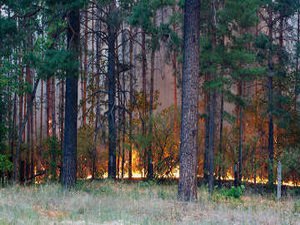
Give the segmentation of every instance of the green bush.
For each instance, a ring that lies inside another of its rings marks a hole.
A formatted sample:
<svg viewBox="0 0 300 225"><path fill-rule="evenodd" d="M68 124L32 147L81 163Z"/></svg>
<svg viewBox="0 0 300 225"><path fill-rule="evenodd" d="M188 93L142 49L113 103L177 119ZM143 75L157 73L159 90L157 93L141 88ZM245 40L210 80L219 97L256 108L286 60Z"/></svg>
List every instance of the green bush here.
<svg viewBox="0 0 300 225"><path fill-rule="evenodd" d="M0 154L0 171L5 172L7 172L12 171L13 167L13 163L10 161L8 156L6 155Z"/></svg>
<svg viewBox="0 0 300 225"><path fill-rule="evenodd" d="M228 198L233 198L238 199L243 195L245 188L245 186L243 185L236 187L233 186L229 189L223 189L221 192L222 195Z"/></svg>

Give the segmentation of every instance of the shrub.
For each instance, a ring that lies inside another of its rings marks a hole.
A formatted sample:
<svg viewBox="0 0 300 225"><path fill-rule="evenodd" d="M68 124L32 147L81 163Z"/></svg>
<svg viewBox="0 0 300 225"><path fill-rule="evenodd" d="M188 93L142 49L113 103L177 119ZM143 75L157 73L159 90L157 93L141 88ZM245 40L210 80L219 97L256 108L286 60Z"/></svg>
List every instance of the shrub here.
<svg viewBox="0 0 300 225"><path fill-rule="evenodd" d="M223 189L221 192L222 195L228 198L233 198L238 199L243 195L245 188L245 186L243 185L236 187L233 186L229 189Z"/></svg>

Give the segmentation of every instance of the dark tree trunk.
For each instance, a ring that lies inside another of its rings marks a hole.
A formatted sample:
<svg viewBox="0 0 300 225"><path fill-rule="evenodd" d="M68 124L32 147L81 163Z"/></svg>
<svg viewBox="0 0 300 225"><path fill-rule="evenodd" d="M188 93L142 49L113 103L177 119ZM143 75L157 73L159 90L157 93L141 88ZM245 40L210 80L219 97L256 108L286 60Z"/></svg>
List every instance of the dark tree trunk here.
<svg viewBox="0 0 300 225"><path fill-rule="evenodd" d="M149 109L149 135L151 139L152 139L153 133L153 114L154 96L154 81L155 63L155 49L152 49L151 52L151 57L150 62L151 66L150 77L150 90ZM152 146L153 148L152 142L153 141L151 140L148 151L148 155L147 160L148 165L147 178L149 179L153 179L154 173L153 169L153 165ZM155 24L155 19L154 22Z"/></svg>
<svg viewBox="0 0 300 225"><path fill-rule="evenodd" d="M27 138L26 142L27 142L26 161L26 173L25 178L26 180L29 179L30 175L30 156L32 149L31 140L32 138L31 133L32 135L31 129L32 131L32 118L33 114L32 113L33 111L31 105L30 106L31 93L27 93L26 95L27 109L28 120L27 125ZM30 65L26 65L26 83L30 85L32 85L32 79L31 70L29 66Z"/></svg>
<svg viewBox="0 0 300 225"><path fill-rule="evenodd" d="M96 179L95 178L97 171L96 165L97 159L97 144L98 136L100 125L100 115L101 111L100 104L100 93L96 93L96 112L94 136L93 156L92 167L92 179ZM96 84L96 90L98 91L100 88L100 76L101 70L100 66L101 52L101 40L99 36L100 35L96 35L96 80L95 78ZM100 20L97 20L95 25L96 27L96 32L100 32L101 30L101 24ZM98 7L97 6L96 11L98 16L100 16L100 11Z"/></svg>
<svg viewBox="0 0 300 225"><path fill-rule="evenodd" d="M299 65L299 59L300 53L299 55L299 50L298 50L297 49L296 56L296 70L295 87L295 109L298 114L300 110L299 106L300 100L299 96L300 92L300 82ZM298 9L297 14L297 43L300 43L300 9ZM300 1L298 0L298 1L300 5ZM299 46L298 48L299 49Z"/></svg>
<svg viewBox="0 0 300 225"><path fill-rule="evenodd" d="M224 160L223 155L224 157L223 148L223 130L224 112L224 94L222 90L221 96L221 100L220 117L220 121L219 138L219 159L218 181L218 185L221 186L221 178L223 175L223 170Z"/></svg>
<svg viewBox="0 0 300 225"><path fill-rule="evenodd" d="M270 45L268 53L268 80L267 84L268 90L268 115L269 119L268 124L268 150L269 154L268 165L268 185L270 188L273 186L274 180L273 168L274 164L274 134L273 113L273 69L272 54L273 32L273 15L272 10L273 9L269 8L269 19L268 24L269 34L268 32L269 41Z"/></svg>
<svg viewBox="0 0 300 225"><path fill-rule="evenodd" d="M239 113L238 117L239 125L239 134L238 157L238 179L237 183L240 185L241 185L242 179L243 173L242 175L243 167L243 110L242 106L239 106L238 109L238 113ZM241 98L243 97L243 81L240 81L238 89L238 93Z"/></svg>
<svg viewBox="0 0 300 225"><path fill-rule="evenodd" d="M197 199L197 162L198 140L198 101L199 95L198 91L199 81L199 66L200 22L199 24L200 16L200 0L185 0L184 29L184 59L182 85L182 110L181 132L180 155L180 173L178 189L178 199L184 201L193 201Z"/></svg>
<svg viewBox="0 0 300 225"><path fill-rule="evenodd" d="M121 176L122 180L124 178L125 168L125 144L126 126L126 112L125 107L126 103L125 88L126 90L125 81L125 73L123 70L122 75L122 97L122 153L121 172ZM126 38L124 33L122 35L122 62L124 66L125 64L125 58ZM124 32L124 28L123 31Z"/></svg>
<svg viewBox="0 0 300 225"><path fill-rule="evenodd" d="M23 120L19 121L19 125L18 142L17 142L15 158L14 165L14 181L17 182L19 181L19 177L20 173L19 169L20 157L20 150L23 139L23 134L27 123L29 119L30 111L32 111L33 103L33 102L35 98L38 85L40 80L38 79L36 79L36 80L33 87L32 93L30 94L31 98L29 99L27 111L25 116ZM27 165L25 164L24 164L25 166ZM23 171L25 171L24 169Z"/></svg>
<svg viewBox="0 0 300 225"><path fill-rule="evenodd" d="M132 38L133 38L132 32L132 28L130 26L130 40L129 44L130 62L130 78L129 83L130 101L130 105L129 122L129 145L130 143L129 152L129 159L128 178L131 179L132 177L132 132L133 126L132 122L133 112L132 114L134 100L133 91L133 67L132 69L133 61L133 42Z"/></svg>
<svg viewBox="0 0 300 225"><path fill-rule="evenodd" d="M209 91L206 91L205 96L205 108L206 112L205 125L205 133L204 148L204 152L203 169L203 177L204 183L208 183L209 159L208 160L209 152L209 113L210 105L209 103L210 97ZM206 81L208 81L208 75L206 75L205 78Z"/></svg>
<svg viewBox="0 0 300 225"><path fill-rule="evenodd" d="M213 192L214 184L214 155L215 139L216 121L215 121L217 102L216 98L217 98L216 88L214 88L210 90L209 103L209 139L208 160L209 164L208 169L209 167L209 173L208 182L209 192L211 193ZM216 4L215 0L212 0L211 3L211 37L210 37L212 45L212 51L215 52L216 47L217 43L216 34L216 28L217 24L216 17ZM215 82L216 75L214 74L210 74L212 83L213 82ZM210 63L213 64L213 62Z"/></svg>
<svg viewBox="0 0 300 225"><path fill-rule="evenodd" d="M62 184L65 188L69 188L75 185L76 181L77 165L77 135L78 97L78 77L79 73L78 68L74 68L70 69L70 67L66 72L66 89L65 112L65 119L64 142L63 156L62 175ZM68 14L67 18L68 22L67 38L68 48L72 53L72 61L70 62L78 61L79 48L80 42L80 15L78 9L72 9Z"/></svg>
<svg viewBox="0 0 300 225"><path fill-rule="evenodd" d="M214 184L214 159L215 133L215 129L216 125L215 122L216 102L216 90L212 90L210 94L209 113L209 129L208 156L208 184L209 192L211 193L213 192Z"/></svg>
<svg viewBox="0 0 300 225"><path fill-rule="evenodd" d="M146 126L146 121L147 103L147 84L146 86L147 80L147 63L146 40L146 36L145 31L142 30L142 42L141 46L142 50L142 91L143 103L142 108L143 106L142 112L142 116L141 120L142 124L142 133L144 137L147 135ZM147 169L147 163L146 165L147 154L146 149L143 149L143 160L144 170L146 173Z"/></svg>
<svg viewBox="0 0 300 225"><path fill-rule="evenodd" d="M117 26L111 18L108 24L107 31L108 29L108 116L109 138L109 149L108 172L108 177L115 179L116 177L116 149L117 143L116 138L117 140L116 119L116 105L115 107L116 101L115 102L116 94L116 80L115 61L116 57L115 52L115 45L117 33ZM110 4L110 16L114 17L112 14L116 13L115 4L114 0Z"/></svg>
<svg viewBox="0 0 300 225"><path fill-rule="evenodd" d="M51 102L52 107L51 116L52 120L51 129L51 150L51 178L52 180L56 180L56 176L57 160L57 147L56 128L56 120L55 101L55 97L56 99L55 92L55 78L54 76L51 80L51 88L52 104Z"/></svg>
<svg viewBox="0 0 300 225"><path fill-rule="evenodd" d="M88 3L87 6L85 9L85 14L84 18L85 22L84 29L84 68L82 80L82 122L83 126L86 126L87 122L87 88L88 70Z"/></svg>

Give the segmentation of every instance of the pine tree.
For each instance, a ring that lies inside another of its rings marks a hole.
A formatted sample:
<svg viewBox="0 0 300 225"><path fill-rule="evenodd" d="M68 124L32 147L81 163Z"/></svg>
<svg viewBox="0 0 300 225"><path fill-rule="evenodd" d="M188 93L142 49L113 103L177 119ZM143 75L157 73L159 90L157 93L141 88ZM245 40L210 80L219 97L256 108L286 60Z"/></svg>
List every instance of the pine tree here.
<svg viewBox="0 0 300 225"><path fill-rule="evenodd" d="M182 110L181 115L182 119L181 123L180 164L180 175L178 189L178 199L184 201L193 201L197 199L197 160L198 138L198 100L199 94L198 90L199 80L199 72L200 28L200 0L185 0L184 17L184 50L183 67L182 90Z"/></svg>

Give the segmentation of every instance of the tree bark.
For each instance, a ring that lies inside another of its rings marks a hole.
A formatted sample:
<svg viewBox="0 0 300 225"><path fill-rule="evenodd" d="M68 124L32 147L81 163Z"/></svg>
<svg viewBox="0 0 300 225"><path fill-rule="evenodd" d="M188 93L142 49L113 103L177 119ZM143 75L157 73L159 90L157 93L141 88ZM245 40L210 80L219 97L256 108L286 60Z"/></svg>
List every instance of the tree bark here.
<svg viewBox="0 0 300 225"><path fill-rule="evenodd" d="M268 115L269 119L268 124L268 150L269 154L268 165L268 185L270 188L273 186L274 180L273 168L274 160L274 133L273 112L273 68L272 55L273 33L273 13L271 7L269 9L268 33L269 41L270 48L269 46L268 57L268 80L267 84L268 88Z"/></svg>
<svg viewBox="0 0 300 225"><path fill-rule="evenodd" d="M78 68L68 68L66 72L66 89L65 112L65 119L64 142L63 156L62 177L62 183L63 187L68 188L72 187L76 184L77 162L77 135L78 97L78 77L79 73ZM78 62L80 39L80 18L79 9L73 9L68 12L67 19L68 22L67 37L68 50L72 52L72 57L71 62Z"/></svg>
<svg viewBox="0 0 300 225"><path fill-rule="evenodd" d="M108 23L108 28L107 26L108 34L108 91L108 116L109 138L109 149L108 172L108 177L114 179L116 178L116 149L117 143L116 138L117 140L116 119L116 100L115 102L116 94L116 80L115 61L116 57L115 52L115 44L117 36L117 27L111 19ZM114 0L110 4L110 16L114 16L112 14L116 13L116 6Z"/></svg>
<svg viewBox="0 0 300 225"><path fill-rule="evenodd" d="M185 0L184 27L184 63L183 68L182 91L182 110L180 154L180 173L178 189L178 199L184 201L193 201L197 199L197 162L198 140L198 101L199 95L198 91L199 79L199 65L200 23L199 24L200 16L200 0Z"/></svg>
<svg viewBox="0 0 300 225"><path fill-rule="evenodd" d="M132 37L133 39L132 31L132 27L130 27L130 40L129 44L130 62L130 78L129 82L130 102L129 124L129 145L130 143L129 152L129 159L128 178L131 179L132 177L132 133L133 125L132 121L133 117L133 106L134 102L133 89L133 78L134 80L133 73L133 42Z"/></svg>

